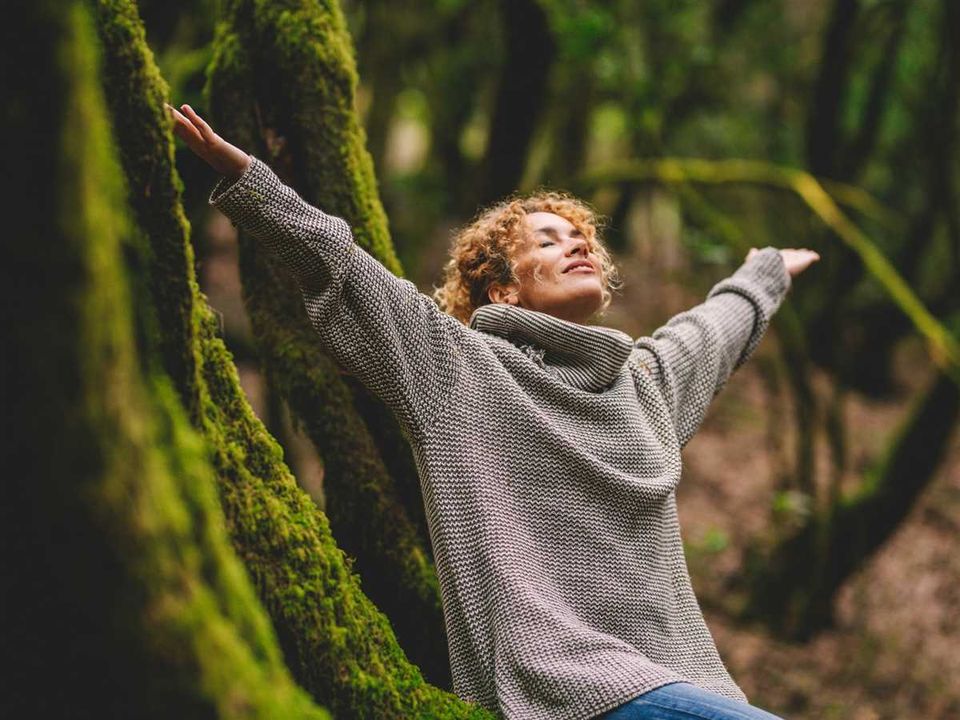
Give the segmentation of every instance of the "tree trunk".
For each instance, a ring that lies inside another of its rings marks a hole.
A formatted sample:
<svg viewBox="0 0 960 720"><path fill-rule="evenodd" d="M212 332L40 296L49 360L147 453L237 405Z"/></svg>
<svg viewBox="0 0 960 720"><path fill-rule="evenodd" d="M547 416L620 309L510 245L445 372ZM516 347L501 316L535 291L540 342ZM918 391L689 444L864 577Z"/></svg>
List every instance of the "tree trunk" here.
<svg viewBox="0 0 960 720"><path fill-rule="evenodd" d="M172 140L161 104L167 93L156 71L136 11L130 0L102 0L98 4L101 38L108 57L107 98L115 98L125 93L136 97L114 117L114 130L128 176L143 176L135 165L164 166L142 203L161 205L146 213L137 199L137 187L130 185L134 212L151 246L153 284L178 284L191 292L193 327L183 336L197 338L185 351L197 357L199 371L195 386L186 385L185 392L200 399L201 425L217 473L220 496L232 542L242 558L271 617L288 665L300 684L339 715L351 717L484 717L488 714L426 684L415 666L407 661L387 621L360 590L358 581L331 536L326 518L296 482L282 461L282 451L252 412L242 393L234 364L218 333L218 321L198 291L191 263L183 263L164 278L158 268L175 266L160 257L188 255L189 233L186 223L151 223L157 212L182 217L175 171L168 159ZM178 333L181 326L166 317L157 324L167 332ZM160 139L154 144L142 141L141 135ZM176 277L177 272L188 276L185 284ZM164 346L177 346L167 338Z"/></svg>
<svg viewBox="0 0 960 720"><path fill-rule="evenodd" d="M267 617L228 542L208 457L158 359L172 346L155 340L145 278L141 247L126 243L122 185L102 108L93 30L84 4L34 0L7 14L2 41L4 74L22 73L22 79L5 78L4 128L19 140L4 160L19 182L7 192L23 224L7 228L15 238L6 251L6 267L15 269L2 282L6 337L15 349L2 364L4 396L4 467L10 469L3 506L5 577L14 592L5 594L3 617L6 679L0 712L5 717L328 718L289 677Z"/></svg>
<svg viewBox="0 0 960 720"><path fill-rule="evenodd" d="M555 52L555 47L544 10L535 0L506 0L498 4L506 39L506 52L503 62L497 95L493 110L489 139L481 173L479 204L486 205L516 190L524 171L529 149L546 94L548 77Z"/></svg>
<svg viewBox="0 0 960 720"><path fill-rule="evenodd" d="M240 232L241 269L245 299L267 372L324 457L326 510L339 545L357 559L356 567L371 598L388 616L405 651L431 682L445 688L452 685L438 582L426 546L430 540L417 533L427 524L410 519L423 513L422 500L405 507L376 447L391 447L402 441L396 421L387 418L377 429L388 437L377 444L360 418L339 370L325 355L303 307L303 300L295 284L264 247ZM353 107L357 81L350 40L337 4L294 0L263 5L244 0L228 3L226 20L217 39L209 89L216 126L223 135L272 164L277 173L313 205L349 221L357 243L396 273L400 271L377 192L371 159L364 146L364 135Z"/></svg>
<svg viewBox="0 0 960 720"><path fill-rule="evenodd" d="M754 547L748 554L749 600L744 609L744 618L763 621L778 635L803 641L831 625L833 600L841 586L898 528L935 475L960 416L960 386L946 374L940 371L901 427L888 453L873 471L868 472L857 495L833 504L828 511L814 514L798 531L781 541L769 553Z"/></svg>

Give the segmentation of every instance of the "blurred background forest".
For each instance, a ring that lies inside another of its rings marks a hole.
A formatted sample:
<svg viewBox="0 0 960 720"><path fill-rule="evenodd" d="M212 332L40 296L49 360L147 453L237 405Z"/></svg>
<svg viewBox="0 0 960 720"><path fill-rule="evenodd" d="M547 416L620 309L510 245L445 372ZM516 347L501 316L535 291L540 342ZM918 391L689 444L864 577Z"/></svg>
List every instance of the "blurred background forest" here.
<svg viewBox="0 0 960 720"><path fill-rule="evenodd" d="M343 1L340 43L312 53L292 49L312 32L337 34L337 22L287 26L251 2L138 0L146 38L173 104L190 103L226 138L285 170L309 200L338 215L337 191L360 197L351 211L373 218L370 244L429 295L438 279L452 233L493 200L540 187L568 190L590 201L605 218L604 238L614 252L624 284L603 322L639 338L699 301L755 247L807 247L822 258L798 278L753 361L733 376L685 453L678 502L693 583L724 661L753 703L788 718L960 718L960 445L960 59L960 4L952 0L495 0ZM422 603L438 617L433 583L383 569L404 564L373 537L389 515L366 510L394 502L405 511L411 538L385 543L415 548L429 578L430 550L410 456L372 397L343 377L367 445L330 433L348 422L329 410L341 395L319 395L288 350L299 342L295 330L273 328L289 297L271 307L262 264L226 219L206 205L215 173L179 144L175 156L197 277L254 411L280 445L297 481L329 517L334 539L356 562L364 590L389 619L406 654L435 686L448 690L442 633L420 643ZM349 717L353 702L303 679L315 670L296 667L296 625L285 626L246 550L237 548L274 623L287 664L301 687ZM364 128L354 141L369 151L377 187L344 177L324 125ZM308 62L349 64L354 53L358 85L334 73L331 90ZM110 58L109 11L132 3L98 2L97 30ZM351 473L393 480L345 499ZM105 93L117 126L119 116L107 58ZM322 17L332 4L286 3ZM239 60L230 38L246 38L249 55ZM150 219L135 207L133 214L148 236ZM329 96L353 103L327 112ZM120 147L129 185L135 173ZM395 588L410 585L412 601Z"/></svg>

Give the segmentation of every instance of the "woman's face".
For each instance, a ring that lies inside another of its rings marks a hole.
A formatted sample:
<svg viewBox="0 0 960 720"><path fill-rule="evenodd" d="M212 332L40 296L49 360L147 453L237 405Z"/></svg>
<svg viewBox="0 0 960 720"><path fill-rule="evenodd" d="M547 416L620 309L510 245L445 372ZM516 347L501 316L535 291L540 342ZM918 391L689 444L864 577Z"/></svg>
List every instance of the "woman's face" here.
<svg viewBox="0 0 960 720"><path fill-rule="evenodd" d="M547 212L535 212L525 215L528 237L518 248L516 273L520 281L519 285L491 285L489 296L492 302L505 302L583 324L602 306L603 288L599 261L594 253L589 250L587 240L573 224L561 216Z"/></svg>

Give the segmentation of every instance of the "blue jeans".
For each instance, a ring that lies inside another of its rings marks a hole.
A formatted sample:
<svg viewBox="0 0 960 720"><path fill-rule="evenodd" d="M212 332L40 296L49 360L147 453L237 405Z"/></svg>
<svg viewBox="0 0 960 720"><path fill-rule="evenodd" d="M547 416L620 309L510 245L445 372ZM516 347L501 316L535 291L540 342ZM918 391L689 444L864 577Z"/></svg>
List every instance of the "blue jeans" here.
<svg viewBox="0 0 960 720"><path fill-rule="evenodd" d="M603 720L783 720L777 716L755 707L700 688L688 682L673 682L642 694L596 719Z"/></svg>

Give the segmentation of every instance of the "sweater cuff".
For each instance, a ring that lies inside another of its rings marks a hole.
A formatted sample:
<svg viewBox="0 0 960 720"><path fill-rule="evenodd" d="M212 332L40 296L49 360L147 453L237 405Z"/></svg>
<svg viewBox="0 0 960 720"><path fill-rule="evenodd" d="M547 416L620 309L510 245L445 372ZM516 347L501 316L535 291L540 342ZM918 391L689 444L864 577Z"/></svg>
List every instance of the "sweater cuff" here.
<svg viewBox="0 0 960 720"><path fill-rule="evenodd" d="M217 182L210 195L209 204L220 210L236 225L240 225L245 215L249 214L255 206L264 204L267 194L266 190L272 185L272 170L262 161L251 155L251 161L244 173L234 180L222 176Z"/></svg>
<svg viewBox="0 0 960 720"><path fill-rule="evenodd" d="M791 278L779 250L771 245L760 250L748 261L743 264L729 277L717 283L707 295L707 299L721 292L729 291L740 292L759 305L770 314L780 305L791 286Z"/></svg>
<svg viewBox="0 0 960 720"><path fill-rule="evenodd" d="M754 255L750 260L741 265L733 275L717 283L707 295L707 300L723 292L734 292L746 298L753 304L756 314L753 330L748 342L736 363L735 369L744 363L759 343L768 326L773 315L783 301L792 284L790 275L787 270L780 251L775 247L767 246Z"/></svg>

